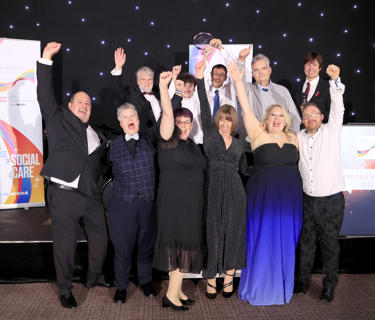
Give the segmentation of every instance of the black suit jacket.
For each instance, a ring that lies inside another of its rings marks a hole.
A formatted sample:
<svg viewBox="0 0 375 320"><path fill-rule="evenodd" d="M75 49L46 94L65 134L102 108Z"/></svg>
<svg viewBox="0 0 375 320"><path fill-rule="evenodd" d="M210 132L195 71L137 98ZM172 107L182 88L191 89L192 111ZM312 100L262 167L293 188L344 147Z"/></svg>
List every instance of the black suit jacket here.
<svg viewBox="0 0 375 320"><path fill-rule="evenodd" d="M97 133L101 141L101 145L88 156L87 132L85 124L66 107L59 106L56 102L52 84L52 66L37 63L37 77L38 81L37 90L38 101L46 128L48 145L48 157L40 174L47 178L54 177L69 182L73 182L80 174L79 186L79 190L83 193L91 197L98 198L99 194L100 186L98 185L106 158L107 143L106 138L101 132L93 128Z"/></svg>
<svg viewBox="0 0 375 320"><path fill-rule="evenodd" d="M145 134L147 133L147 129L155 125L156 123L150 102L146 99L141 91L138 86L134 87L128 86L124 87L122 84L122 75L120 76L111 76L111 80L112 86L113 91L118 103L117 107L121 104L127 102L133 104L136 108L140 122L140 132ZM160 97L158 93L153 92L156 98L160 101Z"/></svg>
<svg viewBox="0 0 375 320"><path fill-rule="evenodd" d="M329 116L331 99L330 98L330 86L329 81L321 77L320 77L315 91L309 102L315 103L324 115L324 123L328 122L328 118ZM302 89L305 82L305 79L295 85L292 92L292 97L301 116L302 119L302 116L300 107L303 102L303 94Z"/></svg>

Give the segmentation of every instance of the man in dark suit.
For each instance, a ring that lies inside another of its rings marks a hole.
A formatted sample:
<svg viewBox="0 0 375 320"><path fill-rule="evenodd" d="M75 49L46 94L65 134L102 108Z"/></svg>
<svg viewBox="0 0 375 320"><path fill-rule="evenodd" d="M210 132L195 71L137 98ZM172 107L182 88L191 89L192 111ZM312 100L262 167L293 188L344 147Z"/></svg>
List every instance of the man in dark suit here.
<svg viewBox="0 0 375 320"><path fill-rule="evenodd" d="M321 70L323 65L323 58L319 53L311 52L306 55L303 60L304 66L304 72L306 76L305 81L301 81L294 86L292 93L292 97L302 118L302 105L307 102L314 103L317 105L324 117L323 123L327 123L329 118L330 104L330 93L329 88L330 86L328 80L319 76Z"/></svg>
<svg viewBox="0 0 375 320"><path fill-rule="evenodd" d="M53 91L52 82L52 57L60 51L61 44L54 42L47 44L37 65L37 75L38 83L37 90L38 100L46 128L49 154L41 173L49 182L47 194L49 213L51 217L55 267L56 271L58 292L62 306L66 308L73 308L77 306L75 299L71 292L76 242L76 231L81 219L84 225L88 241L88 273L86 286L91 287L97 285L108 286L101 272L106 253L108 239L103 207L101 202L98 183L106 156L107 143L105 137L88 125L91 112L91 100L87 93L81 91L74 94L71 98L67 108L57 105Z"/></svg>
<svg viewBox="0 0 375 320"><path fill-rule="evenodd" d="M152 91L153 87L154 72L149 68L145 66L138 69L136 73L136 77L137 87L124 87L122 83L122 69L126 61L126 55L122 48L118 48L114 54L115 68L111 71L112 77L112 86L115 95L119 100L117 105L127 102L135 106L137 111L140 122L140 133L147 133L147 129L153 126L159 119L161 112L160 104L159 102L160 98L158 94Z"/></svg>

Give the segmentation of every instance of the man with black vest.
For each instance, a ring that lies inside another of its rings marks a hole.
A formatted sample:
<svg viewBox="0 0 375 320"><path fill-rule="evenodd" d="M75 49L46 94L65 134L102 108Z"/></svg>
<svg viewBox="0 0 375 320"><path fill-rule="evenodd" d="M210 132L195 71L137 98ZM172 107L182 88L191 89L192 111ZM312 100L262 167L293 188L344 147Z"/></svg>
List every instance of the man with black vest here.
<svg viewBox="0 0 375 320"><path fill-rule="evenodd" d="M155 232L155 213L154 206L155 184L155 150L149 136L142 135L139 131L140 123L136 109L132 104L126 103L117 108L117 116L124 133L113 140L110 146L110 157L114 179L112 191L112 198L109 208L109 225L110 237L114 247L115 284L117 288L114 298L114 303L126 303L126 290L128 286L132 259L134 249L137 247L137 270L138 280L145 295L150 296L155 295L151 284L152 278L152 263Z"/></svg>
<svg viewBox="0 0 375 320"><path fill-rule="evenodd" d="M108 239L103 206L101 202L98 183L106 158L107 140L99 131L94 130L88 123L91 113L91 100L87 93L81 91L74 94L71 98L67 108L58 105L53 92L52 79L52 57L60 51L61 44L54 42L47 44L37 65L37 75L38 83L37 90L38 100L47 131L48 147L48 157L41 173L49 182L47 194L49 213L51 217L55 267L56 271L58 292L62 306L66 308L73 308L77 306L75 299L71 292L76 242L76 231L82 218L88 241L88 273L86 287L92 287L97 285L108 286L101 272L106 253Z"/></svg>

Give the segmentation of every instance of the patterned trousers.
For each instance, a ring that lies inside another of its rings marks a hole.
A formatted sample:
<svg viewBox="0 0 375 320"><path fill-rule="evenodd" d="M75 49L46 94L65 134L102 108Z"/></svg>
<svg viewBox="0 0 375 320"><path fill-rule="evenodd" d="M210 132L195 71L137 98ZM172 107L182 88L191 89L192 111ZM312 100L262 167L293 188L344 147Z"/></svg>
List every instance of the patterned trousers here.
<svg viewBox="0 0 375 320"><path fill-rule="evenodd" d="M344 213L345 203L344 194L341 192L330 196L322 197L312 197L304 194L304 206L303 219L301 235L299 243L300 249L300 263L298 273L298 280L301 284L308 285L311 279L311 271L313 267L316 249L316 240L319 236L323 271L327 275L323 280L323 287L336 286L337 282L337 276L339 261L339 234L341 227Z"/></svg>

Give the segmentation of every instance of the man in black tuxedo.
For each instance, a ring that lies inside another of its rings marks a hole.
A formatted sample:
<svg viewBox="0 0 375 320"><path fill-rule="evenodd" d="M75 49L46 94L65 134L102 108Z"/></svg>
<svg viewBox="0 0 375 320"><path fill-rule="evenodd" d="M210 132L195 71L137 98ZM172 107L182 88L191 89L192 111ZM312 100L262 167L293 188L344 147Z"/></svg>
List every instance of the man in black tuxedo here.
<svg viewBox="0 0 375 320"><path fill-rule="evenodd" d="M107 143L105 137L87 124L91 113L91 100L87 93L81 91L74 94L71 98L67 108L57 105L53 91L52 82L52 57L61 49L61 44L54 42L47 44L37 65L37 75L38 83L37 90L38 100L46 128L49 154L41 173L49 182L47 193L49 213L51 217L55 267L56 271L58 292L62 306L66 308L75 308L77 304L71 292L76 242L76 233L80 220L82 220L88 240L88 273L86 286L91 287L97 285L108 286L101 272L102 266L106 253L108 239L104 211L101 201L98 183L106 156Z"/></svg>
<svg viewBox="0 0 375 320"><path fill-rule="evenodd" d="M149 68L145 66L138 69L136 73L136 77L137 87L124 87L122 84L122 69L126 61L126 55L121 47L114 51L115 68L111 71L112 77L112 86L115 96L119 99L118 103L119 105L126 102L130 103L136 107L140 122L140 133L147 133L147 129L153 126L159 119L161 112L160 104L159 102L160 98L158 94L152 91L153 87L154 72Z"/></svg>
<svg viewBox="0 0 375 320"><path fill-rule="evenodd" d="M319 76L321 70L323 65L323 59L320 53L312 52L306 55L303 60L304 66L304 72L306 76L305 81L301 81L294 86L292 93L292 97L302 118L302 105L307 102L314 103L317 105L324 117L323 123L327 123L329 118L330 104L331 103L329 90L330 86L328 80Z"/></svg>

